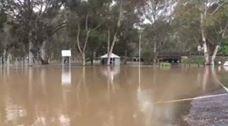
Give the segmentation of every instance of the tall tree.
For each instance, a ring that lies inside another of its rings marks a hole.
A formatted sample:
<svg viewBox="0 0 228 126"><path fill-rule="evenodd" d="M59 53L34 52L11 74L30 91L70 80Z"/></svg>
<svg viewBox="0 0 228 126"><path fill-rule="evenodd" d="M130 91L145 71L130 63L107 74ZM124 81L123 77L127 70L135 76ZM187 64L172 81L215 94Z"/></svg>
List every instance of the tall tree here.
<svg viewBox="0 0 228 126"><path fill-rule="evenodd" d="M135 11L139 5L140 6L143 5L143 1L137 0L131 0L133 1L125 0L112 0L112 1L109 6L109 10L107 14L106 19L107 38L107 55L108 53L107 65L110 65L110 57L112 53L117 42L121 41L121 39L125 38L128 36L124 30L125 30L130 27L131 27L132 32L134 29L134 25L139 21L136 16L137 12Z"/></svg>
<svg viewBox="0 0 228 126"><path fill-rule="evenodd" d="M109 7L110 9L108 10L110 10L109 14L111 15L107 16L108 20L107 33L108 38L107 39L107 55L108 53L107 65L110 65L111 61L111 57L110 57L113 51L115 45L118 40L118 36L120 31L120 28L122 23L124 10L123 9L123 0L118 0L120 1L112 1L112 2Z"/></svg>
<svg viewBox="0 0 228 126"><path fill-rule="evenodd" d="M227 14L226 16L227 10L227 1L225 0L192 0L188 1L179 1L178 5L184 7L184 8L188 7L189 10L193 9L198 10L198 15L194 14L192 15L191 19L193 20L198 19L198 20L200 27L201 40L200 43L202 45L204 56L205 61L205 65L213 65L213 64L221 43L221 39L219 40L218 38L225 38L227 29ZM185 14L182 15L182 17L186 17L185 16L186 12L179 10L179 13L185 13ZM217 19L213 18L217 16ZM211 34L212 36L209 35Z"/></svg>
<svg viewBox="0 0 228 126"><path fill-rule="evenodd" d="M2 54L1 56L2 60L0 62L4 63L6 59L6 50L7 44L9 44L6 40L8 35L7 30L8 29L7 24L7 17L6 10L5 5L6 7L6 1L0 1L0 54Z"/></svg>
<svg viewBox="0 0 228 126"><path fill-rule="evenodd" d="M34 60L35 59L40 60L42 64L46 64L48 63L48 59L45 52L45 46L50 37L63 27L63 22L56 20L56 18L59 13L60 9L62 6L62 0L35 0L37 1L29 0L7 0L7 6L6 6L8 17L10 17L10 21L13 26L15 32L13 32L17 37L19 41L25 45L26 50L28 50L29 64L32 65Z"/></svg>
<svg viewBox="0 0 228 126"><path fill-rule="evenodd" d="M173 14L175 5L175 0L145 0L144 4L138 10L139 13L141 18L142 18L143 24L147 24L146 27L151 27L148 29L146 29L147 34L152 34L150 35L146 35L150 38L151 36L153 40L151 41L153 45L153 62L156 63L157 61L158 51L164 43L164 39L168 37L168 26L166 30L164 28L166 27L162 27L162 23L159 22L163 22L164 24L168 24L172 18L171 18ZM149 29L153 29L154 30L149 30ZM157 32L159 33L156 33Z"/></svg>
<svg viewBox="0 0 228 126"><path fill-rule="evenodd" d="M81 56L82 61L82 65L86 65L86 54L88 46L89 41L91 36L91 34L95 33L104 23L103 18L103 14L102 14L104 10L106 5L106 1L93 0L90 0L86 1L70 1L66 4L68 9L69 9L70 13L68 17L68 29L71 34L71 36L75 38L76 40L75 45L77 48Z"/></svg>
<svg viewBox="0 0 228 126"><path fill-rule="evenodd" d="M158 57L159 53L163 53L172 52L171 48L169 48L170 44L169 44L171 40L171 27L170 22L163 20L157 20L152 24L154 25L144 25L145 28L143 34L143 47L144 51L143 54L147 55L147 58L152 59L153 59L153 63L157 63L158 61ZM151 50L152 49L154 50Z"/></svg>

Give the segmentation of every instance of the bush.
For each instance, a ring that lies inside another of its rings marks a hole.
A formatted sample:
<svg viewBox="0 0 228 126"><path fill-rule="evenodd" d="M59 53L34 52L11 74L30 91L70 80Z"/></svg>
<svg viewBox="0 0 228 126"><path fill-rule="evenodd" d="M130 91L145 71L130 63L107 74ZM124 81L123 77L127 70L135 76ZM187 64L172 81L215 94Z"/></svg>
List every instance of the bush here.
<svg viewBox="0 0 228 126"><path fill-rule="evenodd" d="M192 56L194 57L189 57L186 59L182 59L182 63L185 64L194 64L203 65L204 64L204 60L203 56Z"/></svg>
<svg viewBox="0 0 228 126"><path fill-rule="evenodd" d="M153 57L152 53L148 51L144 51L142 54L142 58L145 64L151 64L153 58L151 57Z"/></svg>

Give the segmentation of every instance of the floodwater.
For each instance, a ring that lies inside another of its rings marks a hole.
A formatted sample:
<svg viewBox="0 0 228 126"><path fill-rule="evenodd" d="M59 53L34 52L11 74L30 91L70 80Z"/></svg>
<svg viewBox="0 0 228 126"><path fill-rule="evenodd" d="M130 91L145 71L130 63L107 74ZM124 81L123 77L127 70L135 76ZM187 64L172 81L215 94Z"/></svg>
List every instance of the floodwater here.
<svg viewBox="0 0 228 126"><path fill-rule="evenodd" d="M35 67L31 68L13 67L9 68L3 67L0 70L0 126L189 126L185 121L185 116L188 114L191 107L191 98L197 99L201 96L207 96L207 94L225 88L224 83L228 82L225 77L228 73L224 68L213 69L207 68L189 68L177 66L170 68L156 68L144 66L139 69L137 66L105 67L107 66L82 67L76 66L70 68L58 66L49 66L45 67Z"/></svg>

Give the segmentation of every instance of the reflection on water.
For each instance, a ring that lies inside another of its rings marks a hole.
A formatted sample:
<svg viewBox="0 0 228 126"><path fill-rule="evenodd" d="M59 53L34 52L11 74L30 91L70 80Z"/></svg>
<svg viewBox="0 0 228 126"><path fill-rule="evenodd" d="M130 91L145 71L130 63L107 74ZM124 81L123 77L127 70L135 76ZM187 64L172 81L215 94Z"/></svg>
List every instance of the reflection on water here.
<svg viewBox="0 0 228 126"><path fill-rule="evenodd" d="M137 95L137 99L139 110L144 115L145 125L146 126L151 126L152 124L152 114L154 107L153 101L154 102L151 94L145 90L141 91L143 90L138 90Z"/></svg>
<svg viewBox="0 0 228 126"><path fill-rule="evenodd" d="M175 125L182 126L186 125L183 119L190 109L191 98L201 96L220 89L224 90L227 86L223 85L227 80L223 80L228 73L223 69L212 69L208 67L204 68L173 68L169 70L161 70L157 68L147 67L143 67L139 69L136 67L77 67L65 68L53 67L33 68L4 68L0 70L0 126L7 126L21 125L30 126L76 126L74 125L84 126L153 126L151 125L160 126Z"/></svg>
<svg viewBox="0 0 228 126"><path fill-rule="evenodd" d="M62 75L61 73L62 77L61 75L62 85L68 86L66 85L71 85L71 67L62 67Z"/></svg>
<svg viewBox="0 0 228 126"><path fill-rule="evenodd" d="M13 104L10 100L12 99L6 99L5 106L6 106L5 110L6 114L6 118L5 116L6 120L5 121L9 123L10 122L16 122L19 121L17 120L26 116L26 112L25 109L20 106ZM16 125L15 123L14 125Z"/></svg>
<svg viewBox="0 0 228 126"><path fill-rule="evenodd" d="M110 99L110 95L111 91L113 93L115 93L117 86L114 82L115 76L117 76L120 72L120 66L108 66L106 67L105 67L101 69L101 73L105 76L107 80L108 94L109 99Z"/></svg>
<svg viewBox="0 0 228 126"><path fill-rule="evenodd" d="M114 80L114 77L118 75L120 72L120 66L108 66L102 69L102 74L105 75L110 82L111 83L113 84Z"/></svg>

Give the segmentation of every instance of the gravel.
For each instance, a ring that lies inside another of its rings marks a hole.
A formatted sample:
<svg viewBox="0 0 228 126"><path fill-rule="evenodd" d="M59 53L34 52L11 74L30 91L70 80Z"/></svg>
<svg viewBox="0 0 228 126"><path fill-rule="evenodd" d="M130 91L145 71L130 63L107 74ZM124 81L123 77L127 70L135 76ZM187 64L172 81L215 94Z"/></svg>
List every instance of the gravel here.
<svg viewBox="0 0 228 126"><path fill-rule="evenodd" d="M188 115L185 117L185 121L187 122L189 126L228 126L228 94L226 94L221 96L215 97L213 97L202 99L193 100L191 103L192 106L190 110ZM221 92L218 94L222 94L225 92ZM218 93L217 91L216 94ZM213 93L212 95L214 95Z"/></svg>

